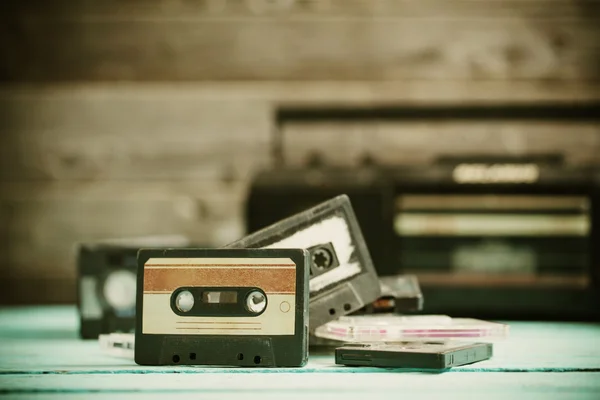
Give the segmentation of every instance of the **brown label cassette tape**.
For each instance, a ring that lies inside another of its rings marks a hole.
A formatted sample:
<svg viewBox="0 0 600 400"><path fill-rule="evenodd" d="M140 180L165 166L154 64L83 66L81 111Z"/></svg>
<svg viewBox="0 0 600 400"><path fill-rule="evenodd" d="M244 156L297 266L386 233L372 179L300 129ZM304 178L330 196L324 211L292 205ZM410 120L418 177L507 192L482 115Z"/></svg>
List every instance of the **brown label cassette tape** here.
<svg viewBox="0 0 600 400"><path fill-rule="evenodd" d="M297 249L172 249L168 250L141 250L138 255L137 321L135 347L135 361L143 365L167 365L171 364L257 366L301 366L307 361L308 303L308 278L309 258L307 250Z"/></svg>

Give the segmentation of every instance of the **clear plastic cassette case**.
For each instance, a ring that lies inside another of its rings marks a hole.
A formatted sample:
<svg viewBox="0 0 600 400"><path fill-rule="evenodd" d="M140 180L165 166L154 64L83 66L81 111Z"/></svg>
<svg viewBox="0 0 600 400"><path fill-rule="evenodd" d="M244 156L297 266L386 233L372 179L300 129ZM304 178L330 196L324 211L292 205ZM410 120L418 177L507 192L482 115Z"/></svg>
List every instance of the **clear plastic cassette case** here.
<svg viewBox="0 0 600 400"><path fill-rule="evenodd" d="M345 316L317 328L315 333L317 337L348 342L410 341L427 339L444 340L471 340L475 338L479 341L491 341L507 337L509 332L509 325L468 318L454 318L444 315L404 316L389 314L379 315Z"/></svg>
<svg viewBox="0 0 600 400"><path fill-rule="evenodd" d="M134 350L135 334L131 333L112 333L110 334L101 334L99 337L99 343L102 350L105 354L116 357L129 359L133 360L134 356Z"/></svg>

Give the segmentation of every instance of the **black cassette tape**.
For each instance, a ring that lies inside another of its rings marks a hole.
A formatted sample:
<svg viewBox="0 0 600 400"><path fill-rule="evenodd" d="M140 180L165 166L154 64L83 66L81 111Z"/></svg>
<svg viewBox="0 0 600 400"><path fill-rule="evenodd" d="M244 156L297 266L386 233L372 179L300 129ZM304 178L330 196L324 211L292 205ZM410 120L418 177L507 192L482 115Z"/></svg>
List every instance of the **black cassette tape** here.
<svg viewBox="0 0 600 400"><path fill-rule="evenodd" d="M421 311L423 307L423 297L416 275L396 275L392 276L380 277L381 295L378 299L359 310L355 314L395 313L408 313Z"/></svg>
<svg viewBox="0 0 600 400"><path fill-rule="evenodd" d="M380 284L360 228L349 199L346 195L341 195L305 211L280 221L226 246L230 248L303 248L308 250L311 258L310 273L310 331L330 321L359 309L378 298L380 294Z"/></svg>
<svg viewBox="0 0 600 400"><path fill-rule="evenodd" d="M118 247L106 245L82 245L79 250L78 261L79 276L78 299L78 305L80 317L80 336L85 339L96 339L100 334L120 331L125 332L133 331L135 326L135 296L137 263L136 258L138 249Z"/></svg>
<svg viewBox="0 0 600 400"><path fill-rule="evenodd" d="M308 252L303 249L185 249L153 250L149 249L138 252L137 309L135 343L135 362L141 365L220 365L254 367L295 367L305 365L308 355L308 276L310 261Z"/></svg>
<svg viewBox="0 0 600 400"><path fill-rule="evenodd" d="M80 336L85 339L97 339L99 335L116 332L133 332L135 327L136 276L137 264L137 253L140 247L151 245L169 247L176 247L188 245L188 239L182 236L174 235L164 236L105 240L92 243L80 244L78 251L78 307L80 318Z"/></svg>
<svg viewBox="0 0 600 400"><path fill-rule="evenodd" d="M336 364L340 364L352 366L365 366L422 369L445 369L486 360L492 357L493 348L492 344L486 343L433 342L395 342L393 343L362 343L348 344L336 349L335 354Z"/></svg>

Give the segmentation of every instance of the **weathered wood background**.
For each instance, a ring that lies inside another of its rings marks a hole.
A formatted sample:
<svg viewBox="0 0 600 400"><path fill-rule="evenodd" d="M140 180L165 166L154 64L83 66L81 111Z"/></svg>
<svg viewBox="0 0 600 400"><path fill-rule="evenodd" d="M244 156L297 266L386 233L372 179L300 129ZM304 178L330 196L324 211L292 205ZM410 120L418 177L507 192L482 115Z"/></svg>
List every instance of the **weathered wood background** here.
<svg viewBox="0 0 600 400"><path fill-rule="evenodd" d="M106 237L182 233L203 244L221 245L243 234L243 202L252 173L272 165L269 148L278 108L289 106L352 106L436 104L569 103L600 99L600 2L593 0L267 0L26 1L6 0L0 6L0 302L72 302L75 298L74 243ZM590 122L558 124L510 121L416 123L286 124L284 150L291 164L303 163L314 148L327 143L335 149L328 162L349 166L367 154L384 163L426 163L438 154L483 152L518 154L564 151L571 163L600 163L600 126Z"/></svg>

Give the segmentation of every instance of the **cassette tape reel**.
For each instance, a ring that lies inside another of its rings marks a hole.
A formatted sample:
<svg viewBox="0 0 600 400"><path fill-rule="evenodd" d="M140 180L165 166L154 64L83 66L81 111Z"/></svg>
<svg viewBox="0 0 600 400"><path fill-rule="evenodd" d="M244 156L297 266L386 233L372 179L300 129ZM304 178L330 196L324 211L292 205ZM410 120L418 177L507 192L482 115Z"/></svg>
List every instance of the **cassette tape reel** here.
<svg viewBox="0 0 600 400"><path fill-rule="evenodd" d="M308 283L309 253L302 249L172 249L168 250L140 250L138 256L137 317L135 347L135 361L142 365L223 365L263 367L284 366L303 366L308 358Z"/></svg>
<svg viewBox="0 0 600 400"><path fill-rule="evenodd" d="M349 199L346 195L341 195L249 235L227 246L229 248L303 248L308 250L310 255L310 331L330 321L359 309L378 298L380 294L380 285L369 253Z"/></svg>

